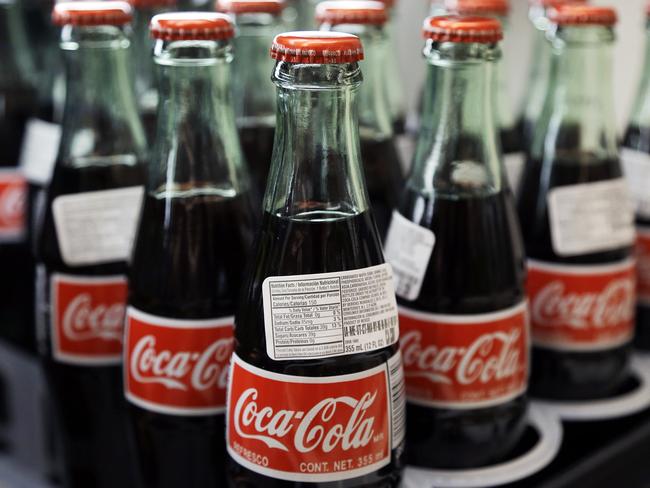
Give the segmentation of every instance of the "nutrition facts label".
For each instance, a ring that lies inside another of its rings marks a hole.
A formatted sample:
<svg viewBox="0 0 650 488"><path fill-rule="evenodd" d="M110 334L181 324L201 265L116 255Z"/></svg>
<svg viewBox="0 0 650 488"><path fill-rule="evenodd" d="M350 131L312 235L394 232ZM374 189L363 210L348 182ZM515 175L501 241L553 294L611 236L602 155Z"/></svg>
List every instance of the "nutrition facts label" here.
<svg viewBox="0 0 650 488"><path fill-rule="evenodd" d="M305 275L269 277L263 283L263 294L267 353L273 360L309 359L353 354L380 349L398 341L398 322L397 309L390 265L381 265L351 271Z"/></svg>

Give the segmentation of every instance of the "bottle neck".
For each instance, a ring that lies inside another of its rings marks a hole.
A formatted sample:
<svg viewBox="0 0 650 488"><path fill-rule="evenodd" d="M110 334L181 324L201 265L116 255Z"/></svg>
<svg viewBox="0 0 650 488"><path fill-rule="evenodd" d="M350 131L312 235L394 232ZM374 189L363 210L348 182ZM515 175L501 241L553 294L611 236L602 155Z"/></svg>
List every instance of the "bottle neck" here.
<svg viewBox="0 0 650 488"><path fill-rule="evenodd" d="M112 26L90 27L77 27L65 26L62 31L61 47L64 53L67 91L64 113L62 139L59 157L64 163L76 166L93 164L106 164L106 161L96 163L98 159L124 156L120 162L140 160L143 156L145 144L144 132L137 112L130 67L130 44L122 29Z"/></svg>
<svg viewBox="0 0 650 488"><path fill-rule="evenodd" d="M0 45L3 49L0 49L0 89L5 90L17 85L26 83L30 84L36 81L32 78L35 71L27 36L21 6L16 2L12 1L0 2Z"/></svg>
<svg viewBox="0 0 650 488"><path fill-rule="evenodd" d="M139 108L146 113L155 112L158 101L158 95L155 80L155 70L152 55L152 42L149 31L149 24L153 16L166 10L162 8L139 8L134 11L132 45L133 54L132 59L135 76L135 89Z"/></svg>
<svg viewBox="0 0 650 488"><path fill-rule="evenodd" d="M157 41L154 50L154 59L157 66L161 101L157 118L158 122L149 175L149 191L156 193L212 192L225 197L232 197L247 190L249 185L237 134L231 89L231 67L232 55L230 43L221 41Z"/></svg>
<svg viewBox="0 0 650 488"><path fill-rule="evenodd" d="M646 29L646 37L645 54L642 78L637 93L631 118L631 125L641 128L646 128L650 127L650 21L648 21L648 25Z"/></svg>
<svg viewBox="0 0 650 488"><path fill-rule="evenodd" d="M497 97L498 105L497 110L498 114L499 126L501 130L508 131L514 128L516 123L514 113L511 106L512 95L511 94L508 73L508 66L505 57L502 57L497 65ZM510 27L507 17L498 17L504 30L504 39L510 39Z"/></svg>
<svg viewBox="0 0 650 488"><path fill-rule="evenodd" d="M572 153L576 162L583 160L579 155L585 153L594 157L588 159L612 159L617 157L617 140L613 102L612 61L611 45L614 39L612 28L597 26L559 28L550 33L552 40L552 49L551 82L548 95L540 123L537 127L532 152L534 157Z"/></svg>
<svg viewBox="0 0 650 488"><path fill-rule="evenodd" d="M265 211L277 216L299 219L333 218L358 214L368 209L368 201L360 161L360 148L358 127L357 94L362 78L358 64L304 65L278 62L274 70L273 80L278 88L277 121L272 166L263 206Z"/></svg>
<svg viewBox="0 0 650 488"><path fill-rule="evenodd" d="M423 119L412 171L407 184L413 191L431 196L436 195L448 198L459 198L490 194L500 191L505 185L502 169L495 111L496 92L495 87L496 68L499 52L497 45L442 43L429 42L424 51L429 64L424 96Z"/></svg>
<svg viewBox="0 0 650 488"><path fill-rule="evenodd" d="M525 97L524 116L525 121L532 124L538 119L542 111L547 90L549 83L551 59L552 55L551 46L546 36L546 31L536 28L534 32L533 42L531 52L531 59L535 60L531 65L529 75L528 91Z"/></svg>
<svg viewBox="0 0 650 488"><path fill-rule="evenodd" d="M363 84L359 93L359 131L362 139L379 140L389 139L393 134L392 120L390 104L390 86L386 77L385 64L390 62L390 42L387 31L381 27L352 24L342 24L330 28L326 25L322 26L321 30L330 30L357 35L361 38L364 48L364 59L360 64L363 75Z"/></svg>
<svg viewBox="0 0 650 488"><path fill-rule="evenodd" d="M260 126L273 127L275 123L275 113L276 105L275 88L270 79L270 74L273 70L274 62L270 57L268 51L275 35L282 31L282 25L280 17L267 14L242 14L237 17L238 34L234 41L235 58L233 63L235 102L235 108L238 120L239 126Z"/></svg>

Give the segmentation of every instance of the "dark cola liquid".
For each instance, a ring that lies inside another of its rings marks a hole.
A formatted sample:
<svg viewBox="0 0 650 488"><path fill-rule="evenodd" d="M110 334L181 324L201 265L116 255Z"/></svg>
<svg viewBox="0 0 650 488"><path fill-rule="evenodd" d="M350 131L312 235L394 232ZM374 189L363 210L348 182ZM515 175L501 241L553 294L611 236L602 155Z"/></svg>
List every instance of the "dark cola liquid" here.
<svg viewBox="0 0 650 488"><path fill-rule="evenodd" d="M409 219L433 231L436 241L418 299L409 301L398 298L399 303L412 309L441 314L482 314L510 308L524 300L525 257L511 193L508 189L490 196L455 199L441 197L429 198L410 190L406 194L400 212ZM410 464L448 469L478 467L498 462L508 456L520 439L525 429L527 401L525 394L497 406L470 410L423 407L407 402L407 459Z"/></svg>
<svg viewBox="0 0 650 488"><path fill-rule="evenodd" d="M518 127L513 127L509 128L502 128L499 133L503 155L504 154L520 153L524 148L523 140L520 131Z"/></svg>
<svg viewBox="0 0 650 488"><path fill-rule="evenodd" d="M254 246L257 255L252 264L252 271L243 294L235 328L236 352L245 362L267 370L284 374L314 377L340 375L363 371L385 363L397 350L397 345L363 354L313 360L272 361L266 353L262 293L262 283L267 276L275 276L332 272L359 269L384 263L381 244L377 234L373 218L369 211L355 215L314 210L310 212L306 210L304 214L286 218L265 213L261 229ZM321 488L343 488L356 487L379 488L398 487L401 462L401 447L392 451L392 463L373 473L346 481L326 483L305 483L284 481L262 476L239 465L231 460L229 464L229 486L240 488L296 488L300 487Z"/></svg>
<svg viewBox="0 0 650 488"><path fill-rule="evenodd" d="M403 176L398 153L393 139L377 141L362 138L361 145L361 155L368 193L373 213L382 240L386 235L391 218L393 209L397 207L403 184Z"/></svg>
<svg viewBox="0 0 650 488"><path fill-rule="evenodd" d="M639 304L636 309L636 315L635 346L640 349L650 352L650 307ZM650 128L644 128L636 126L632 126L627 129L623 142L624 147L650 154ZM650 226L650 220L637 215L636 220L636 225Z"/></svg>
<svg viewBox="0 0 650 488"><path fill-rule="evenodd" d="M0 337L14 345L33 353L34 349L33 301L34 264L29 242L29 234L25 233L25 237L17 241L5 242L0 241L0 265L2 279L0 279ZM18 166L27 120L37 112L36 91L26 86L16 86L12 88L0 90L0 171L14 168ZM26 220L28 217L28 202L25 201Z"/></svg>
<svg viewBox="0 0 650 488"><path fill-rule="evenodd" d="M247 255L251 244L253 231L252 202L248 194L232 198L199 190L192 190L174 195L148 195L145 200L139 234L136 241L131 270L129 304L152 315L185 319L211 319L234 315ZM225 415L195 416L167 415L146 410L131 404L129 408L137 442L141 470L145 486L152 488L203 487L225 486Z"/></svg>
<svg viewBox="0 0 650 488"><path fill-rule="evenodd" d="M38 247L39 261L43 264L44 276L40 279L43 302L37 304L44 335L39 344L53 407L62 437L66 486L76 488L108 488L133 486L132 443L126 419L126 403L123 395L121 366L75 366L54 361L52 357L50 330L50 277L53 271L83 276L126 275L127 263L119 262L90 266L68 267L62 260L55 231L52 213L52 201L60 195L142 185L144 181L145 170L142 164L129 165L112 160L110 165L96 165L79 168L73 168L59 162L56 167L48 196L47 206Z"/></svg>
<svg viewBox="0 0 650 488"><path fill-rule="evenodd" d="M247 126L239 128L239 135L242 148L253 184L260 198L264 195L266 189L267 181L270 169L274 142L275 129L273 127L261 126Z"/></svg>
<svg viewBox="0 0 650 488"><path fill-rule="evenodd" d="M527 255L532 259L563 264L603 264L620 261L630 257L632 252L631 247L570 257L561 257L554 252L551 239L547 202L548 191L554 187L620 178L622 174L618 160L598 160L588 154L568 159L555 159L548 180L544 179L542 173L543 166L541 161L528 159L524 172L518 209ZM630 346L625 345L608 350L595 352L574 352L560 351L534 346L532 357L531 393L536 396L559 399L586 399L603 397L615 393L626 377Z"/></svg>

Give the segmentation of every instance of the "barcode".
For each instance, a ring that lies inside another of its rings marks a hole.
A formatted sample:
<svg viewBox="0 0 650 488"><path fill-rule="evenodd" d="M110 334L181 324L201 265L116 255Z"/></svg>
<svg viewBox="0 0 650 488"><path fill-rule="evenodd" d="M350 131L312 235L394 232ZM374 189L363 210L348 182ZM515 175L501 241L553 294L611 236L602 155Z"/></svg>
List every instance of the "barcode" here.
<svg viewBox="0 0 650 488"><path fill-rule="evenodd" d="M387 365L389 372L389 378L391 399L392 419L392 448L395 449L403 442L405 434L405 386L404 375L402 366L401 353L397 352L388 362Z"/></svg>
<svg viewBox="0 0 650 488"><path fill-rule="evenodd" d="M345 337L370 334L378 332L385 331L387 340L390 338L387 344L393 344L396 340L395 330L398 320L398 316L393 316L388 318L382 319L364 324L347 326L345 328Z"/></svg>

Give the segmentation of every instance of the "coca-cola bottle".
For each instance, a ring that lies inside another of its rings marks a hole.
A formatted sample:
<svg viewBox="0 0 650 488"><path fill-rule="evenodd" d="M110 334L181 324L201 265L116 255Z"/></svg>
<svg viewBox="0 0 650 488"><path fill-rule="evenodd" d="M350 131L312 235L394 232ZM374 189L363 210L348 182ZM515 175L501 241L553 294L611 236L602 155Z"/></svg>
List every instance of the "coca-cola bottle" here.
<svg viewBox="0 0 650 488"><path fill-rule="evenodd" d="M38 243L37 333L52 403L62 432L66 482L68 487L131 487L132 464L121 372L123 325L127 293L126 266L141 204L145 171L142 160L145 149L145 136L139 117L129 69L130 45L123 28L131 19L131 7L125 2L59 2L53 9L53 22L62 26L61 41L65 62L67 92L60 149L48 193L44 221Z"/></svg>
<svg viewBox="0 0 650 488"><path fill-rule="evenodd" d="M282 14L285 3L281 0L221 0L218 5L220 10L233 16L237 26L237 36L234 41L235 58L233 62L233 78L234 100L241 143L256 189L260 196L264 193L271 163L275 128L275 88L270 79L269 74L274 66L272 60L268 55L268 47L275 36L284 30Z"/></svg>
<svg viewBox="0 0 650 488"><path fill-rule="evenodd" d="M387 10L382 2L358 0L321 2L317 7L316 16L322 30L354 33L361 38L364 48L364 60L360 63L363 74L364 83L359 92L359 126L361 142L361 157L371 206L381 239L385 237L392 211L397 206L403 183L401 162L393 132L389 100L390 87L384 73L386 64L391 64L386 23L388 19Z"/></svg>
<svg viewBox="0 0 650 488"><path fill-rule="evenodd" d="M129 295L125 335L125 392L136 437L140 470L145 486L151 488L216 487L225 485L225 443L224 418L228 367L232 351L232 326L242 273L253 236L254 210L249 188L250 184L238 140L230 84L231 39L235 29L227 15L207 11L158 14L151 20L151 32L156 41L154 55L158 73L160 95L163 101L158 112L159 124L152 152L147 189L129 275Z"/></svg>
<svg viewBox="0 0 650 488"><path fill-rule="evenodd" d="M361 41L355 35L332 32L291 32L276 36L270 53L277 61L272 78L278 88L278 119L273 163L263 207L264 215L235 322L235 351L231 366L228 399L227 447L230 456L229 477L230 487L300 487L308 483L316 487L398 487L402 463L404 424L403 376L398 345L398 318L390 266L384 263L381 244L368 201L360 159L356 98L362 77L358 63L363 57Z"/></svg>
<svg viewBox="0 0 650 488"><path fill-rule="evenodd" d="M428 64L423 121L414 162L399 209L394 213L385 246L387 259L394 268L400 313L400 335L407 389L407 462L414 465L452 469L483 466L504 459L518 442L525 427L528 368L528 329L526 313L524 252L513 197L504 172L495 114L497 63L502 30L495 18L452 16L429 17L424 23L425 51Z"/></svg>
<svg viewBox="0 0 650 488"><path fill-rule="evenodd" d="M531 394L552 399L587 399L604 397L615 393L626 377L630 345L634 332L635 281L632 248L635 236L633 211L619 162L613 102L611 50L616 13L612 8L583 5L566 5L551 11L553 51L550 84L546 103L536 128L531 151L523 174L521 193L518 205L528 259L528 290L533 339Z"/></svg>
<svg viewBox="0 0 650 488"><path fill-rule="evenodd" d="M499 133L506 171L510 185L515 193L518 187L525 159L520 131L513 111L510 106L512 88L509 84L508 69L508 59L503 56L498 65L497 86L497 107L496 111L499 122ZM464 15L474 15L494 17L500 21L504 32L505 42L510 39L508 32L508 16L511 3L507 0L447 0L446 4L448 12Z"/></svg>
<svg viewBox="0 0 650 488"><path fill-rule="evenodd" d="M527 88L524 96L522 112L519 124L523 147L527 153L531 148L535 127L540 118L548 89L551 75L550 70L552 54L551 46L546 35L551 25L548 16L551 9L567 3L584 3L586 0L530 0L529 17L534 29L533 40L529 58L530 62Z"/></svg>
<svg viewBox="0 0 650 488"><path fill-rule="evenodd" d="M645 350L650 350L650 191L650 23L649 21L646 34L645 58L641 82L638 89L631 118L626 129L621 149L621 159L629 187L634 199L636 215L636 263L637 297L635 343L636 347ZM647 6L647 13L650 18L650 6Z"/></svg>
<svg viewBox="0 0 650 488"><path fill-rule="evenodd" d="M159 99L154 66L151 54L152 48L152 41L149 34L149 25L152 18L156 15L172 9L176 4L178 0L128 0L134 9L133 16L133 62L135 78L135 88L139 111L143 122L148 141L152 144L155 136L157 107Z"/></svg>
<svg viewBox="0 0 650 488"><path fill-rule="evenodd" d="M37 93L33 83L34 66L30 54L27 34L20 4L14 0L0 3L0 81L0 267L2 278L0 282L0 337L16 345L33 350L34 345L32 304L33 262L28 242L27 184L24 174L19 166L19 159L27 121L37 110Z"/></svg>

